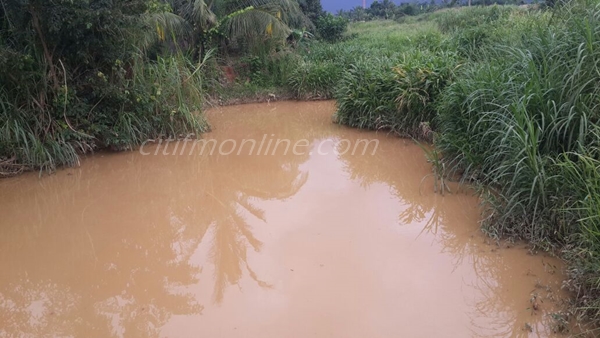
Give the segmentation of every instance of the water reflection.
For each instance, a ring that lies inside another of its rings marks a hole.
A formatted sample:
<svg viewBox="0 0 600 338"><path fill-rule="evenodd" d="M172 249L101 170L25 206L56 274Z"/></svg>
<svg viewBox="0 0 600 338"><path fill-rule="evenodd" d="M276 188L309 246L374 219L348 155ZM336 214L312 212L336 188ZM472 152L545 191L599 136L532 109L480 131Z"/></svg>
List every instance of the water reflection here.
<svg viewBox="0 0 600 338"><path fill-rule="evenodd" d="M260 253L262 242L254 235L248 219L266 222L265 212L254 201L289 198L297 192L308 179L308 173L300 170L300 166L310 155L238 156L141 156L133 154L99 154L80 169L69 169L39 180L32 174L1 182L0 211L2 215L0 262L3 267L0 285L0 332L9 336L47 335L85 336L91 332L99 336L158 336L161 328L172 316L201 314L204 306L185 287L199 283L204 264L210 262L214 268L213 303L222 302L227 285L237 285L245 270L260 287L271 288L270 283L256 275L247 259L247 249ZM306 136L293 124L302 122L302 115L275 126L260 119L252 119L253 128L224 120L209 137L250 138L273 132L275 127L296 130L286 134L293 139ZM207 236L210 242L209 254L198 263L192 257Z"/></svg>
<svg viewBox="0 0 600 338"><path fill-rule="evenodd" d="M404 148L396 142L382 142L379 151L367 160L363 157L346 155L342 157L352 178L360 181L362 185L370 185L378 182L386 184L405 207L398 217L398 226L418 229L416 237L426 236L442 253L451 257L455 272L463 275L464 285L472 291L466 293L465 299L470 306L469 315L473 336L490 337L514 337L527 336L530 329L534 334L545 336L551 333L549 329L552 320L546 314L557 309L555 301L560 296L561 278L548 273L542 263L544 258L525 255L525 250L507 250L482 243L482 237L476 224L478 200L474 192L465 187L451 182L455 196L449 198L433 193L433 177L426 179L431 170L424 160L424 155L418 147L406 144ZM546 311L533 311L530 297L538 297L537 305ZM402 165L390 160L390 156L401 157L400 163L414 163L411 165ZM546 256L546 260L557 261Z"/></svg>
<svg viewBox="0 0 600 338"><path fill-rule="evenodd" d="M265 211L254 205L253 200L285 199L294 195L304 184L308 178L307 172L300 172L299 165L307 159L295 156L283 157L268 157L246 156L242 160L235 156L217 156L209 159L207 164L201 171L210 178L205 186L198 191L203 197L197 204L200 210L210 210L210 219L201 220L208 223L212 229L212 243L210 251L210 258L215 268L214 302L222 302L225 286L238 284L244 269L257 284L263 287L270 287L269 283L260 279L250 266L247 259L247 248L259 253L263 244L253 233L247 218L251 218L267 223Z"/></svg>
<svg viewBox="0 0 600 338"><path fill-rule="evenodd" d="M362 287L374 281L385 284L384 274L392 281L411 281L412 271L403 272L403 279L368 258L389 258L393 263L400 259L395 240L409 238L402 243L426 241L431 244L420 247L424 251L438 250L431 255L443 267L448 256L454 273L463 276L468 315L473 335L513 336L520 334L528 300L516 297L514 292L528 294L529 284L523 282L522 267L533 267L532 274L542 275L535 260L524 257L523 252L491 252L476 234L476 198L441 197L432 193L430 181L421 186L421 179L431 171L420 149L409 142L332 125L330 119L331 103L256 105L229 108L226 115L214 110L210 116L214 129L210 138L259 139L265 134L288 138L293 142L310 139L313 147L327 139L375 137L382 141L374 156L344 154L338 159L332 152L320 159L307 152L301 155L279 153L265 156L144 156L134 153L96 155L79 169L67 169L39 180L35 174L0 182L0 336L37 336L162 337L165 325L183 320L194 324L211 314L226 323L210 332L220 332L236 318L232 309L248 309L241 317L259 326L282 327L278 334L250 334L246 336L286 336L292 323L302 328L315 324L307 317L317 305L329 306L328 297L349 289L349 277ZM327 275L327 266L310 261L338 255L346 258L339 265L349 264L350 275L331 275L322 297L311 294L319 285L308 285L309 294L291 294L302 271L293 264L317 269L301 281L308 283ZM361 225L361 231L352 228L350 214L360 215L361 208L367 209L369 198L388 206L366 221L384 229L388 213L399 223L397 236L380 234ZM302 208L325 195L330 196L330 212L337 215L321 221L316 208ZM301 246L291 254L294 264L271 256L284 255L287 248L276 248L278 243L294 244L298 238L310 238L310 246ZM369 297L363 297L373 312L415 301L395 300L386 306L391 297L387 295L377 303ZM192 337L207 332L216 323L204 321L197 331L177 331L179 335ZM356 250L371 237L376 239L366 252L381 252L381 256L361 257ZM316 241L326 229L309 230L319 221L331 228L332 237ZM256 294L258 289L273 296L267 301L258 297L245 300L242 295ZM349 312L344 302L326 316ZM315 302L306 307L293 307L308 298ZM317 251L329 245L344 252ZM324 320L322 332L330 332L330 323ZM360 269L360 262L367 262L369 274ZM261 314L258 306L275 306ZM528 320L536 328L541 316ZM293 231L293 241L286 240L287 231ZM251 285L255 288L243 291L242 285ZM361 323L343 318L348 325ZM386 192L370 188L385 186Z"/></svg>

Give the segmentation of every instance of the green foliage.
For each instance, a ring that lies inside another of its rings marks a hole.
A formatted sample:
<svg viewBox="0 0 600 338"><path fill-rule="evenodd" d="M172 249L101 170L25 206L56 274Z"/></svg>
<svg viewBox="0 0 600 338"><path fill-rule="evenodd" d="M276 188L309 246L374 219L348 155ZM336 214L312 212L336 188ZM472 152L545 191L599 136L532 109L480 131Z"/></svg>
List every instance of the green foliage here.
<svg viewBox="0 0 600 338"><path fill-rule="evenodd" d="M364 48L354 45L331 44L325 43L317 43L312 45L302 53L303 60L291 73L289 79L288 84L297 98L314 99L330 99L334 97L335 89L338 85L343 72L355 61L356 56L367 52Z"/></svg>
<svg viewBox="0 0 600 338"><path fill-rule="evenodd" d="M290 76L288 84L291 88L298 98L311 99L315 99L319 98L324 99L328 99L333 98L333 92L336 84L341 74L341 66L334 61L323 61L317 62L307 61L303 61L294 69Z"/></svg>
<svg viewBox="0 0 600 338"><path fill-rule="evenodd" d="M394 68L400 92L396 100L400 121L396 122L401 126L395 128L415 137L419 137L421 123L427 123L435 130L436 114L433 104L444 88L449 84L452 79L454 71L457 67L457 56L451 52L432 52L418 49L410 53L405 54L401 63Z"/></svg>
<svg viewBox="0 0 600 338"><path fill-rule="evenodd" d="M431 14L432 19L436 22L440 31L449 35L445 48L455 50L464 57L473 60L483 57L480 52L490 46L494 48L498 45L510 43L511 39L520 39L522 34L534 28L527 25L538 21L541 16L538 11L531 14L526 10L515 6L502 6L495 5L486 7L473 7L457 9L451 9Z"/></svg>
<svg viewBox="0 0 600 338"><path fill-rule="evenodd" d="M457 172L488 187L488 214L485 227L492 235L524 238L542 246L566 244L573 289L577 291L581 312L589 320L600 322L600 288L597 284L600 248L597 220L600 215L597 198L598 172L598 113L600 48L600 12L595 5L574 3L556 12L551 22L544 14L521 16L526 19L509 17L506 25L517 22L512 29L517 30L524 25L532 29L507 33L512 37L501 44L489 45L476 55L477 62L468 64L453 84L447 87L437 104L439 113L439 136L437 144Z"/></svg>
<svg viewBox="0 0 600 338"><path fill-rule="evenodd" d="M423 130L434 134L436 149L432 152L437 175L459 175L465 181L482 185L486 203L484 227L491 236L524 238L543 248L562 248L569 265L570 287L576 292L579 316L595 325L600 324L600 198L600 134L598 109L600 93L600 12L595 1L565 4L551 12L539 11L509 6L498 6L451 9L402 20L402 25L388 20L351 24L349 30L351 38L325 49L315 45L306 59L315 61L315 65L299 72L308 77L325 60L332 60L332 69L342 69L340 79L333 82L338 108L335 118L340 123L360 128L387 129L406 136L427 138Z"/></svg>
<svg viewBox="0 0 600 338"><path fill-rule="evenodd" d="M344 73L336 92L336 97L338 108L335 118L338 123L360 128L375 129L395 127L394 118L397 109L395 100L399 96L400 91L397 85L397 77L392 71L394 61L386 57L357 59Z"/></svg>
<svg viewBox="0 0 600 338"><path fill-rule="evenodd" d="M230 48L237 49L243 52L249 51L254 54L259 50L267 45L268 49L261 52L267 54L277 48L284 45L286 39L291 33L293 28L305 28L312 25L311 21L304 15L297 1L293 0L245 0L241 1L224 1L220 9L226 14L219 21L218 25Z"/></svg>
<svg viewBox="0 0 600 338"><path fill-rule="evenodd" d="M425 122L429 127L436 119L436 113L433 103L440 93L449 82L457 65L457 59L454 54L446 52L430 52L426 50L414 50L401 56L400 60L385 58L374 59L368 58L360 59L343 74L336 96L338 107L336 118L339 123L361 128L376 129L388 129L402 135L418 138L423 136L422 127Z"/></svg>
<svg viewBox="0 0 600 338"><path fill-rule="evenodd" d="M318 18L316 25L317 31L320 37L326 41L330 42L334 42L339 41L343 38L343 35L347 29L348 23L346 19L339 16L334 16L329 13Z"/></svg>
<svg viewBox="0 0 600 338"><path fill-rule="evenodd" d="M518 7L493 5L488 7L479 7L481 6L456 9L450 9L435 13L434 19L442 33L452 33L476 27L481 27L485 28L497 22L508 19L511 14L518 9Z"/></svg>
<svg viewBox="0 0 600 338"><path fill-rule="evenodd" d="M310 19L313 24L315 24L318 18L323 15L323 11L322 6L320 0L299 0L298 2L301 9L304 14Z"/></svg>
<svg viewBox="0 0 600 338"><path fill-rule="evenodd" d="M0 144L0 159L10 159L11 166L52 170L61 165L74 165L78 163L78 154L102 147L117 149L130 148L150 137L167 136L202 132L207 126L200 114L201 95L190 88L199 84L199 73L192 75L194 69L181 55L149 61L142 49L165 39L157 17L167 13L156 13L169 7L157 6L155 1L135 1L95 4L79 1L54 4L43 1L31 0L22 2L7 2L0 23ZM159 28L146 31L149 25Z"/></svg>
<svg viewBox="0 0 600 338"><path fill-rule="evenodd" d="M339 15L352 21L388 20L402 20L408 16L413 16L434 11L435 10L451 4L451 2L446 2L441 5L436 5L435 2L429 1L424 1L417 3L401 3L397 5L391 0L384 0L382 1L373 1L368 8L363 8L358 6L348 11L340 11Z"/></svg>
<svg viewBox="0 0 600 338"><path fill-rule="evenodd" d="M334 44L314 42L300 48L303 61L291 74L288 83L294 94L299 98L333 98L336 88L340 88L343 73L357 63L359 58L377 58L384 57L396 60L403 53L414 51L415 48L423 48L439 51L443 40L441 34L436 31L434 24L405 25L402 30L398 29L398 24L392 21L354 24L349 28L353 37Z"/></svg>
<svg viewBox="0 0 600 338"><path fill-rule="evenodd" d="M566 256L571 263L568 269L571 278L569 285L573 291L582 296L578 297L580 320L592 320L592 325L597 325L600 308L600 289L597 284L600 279L600 221L600 163L596 148L585 154L566 154L557 161L566 191L571 200L567 202L567 207L562 211L565 217L575 223L580 230L571 238L572 244Z"/></svg>
<svg viewBox="0 0 600 338"><path fill-rule="evenodd" d="M248 78L254 84L261 87L266 87L287 86L290 77L297 69L300 61L298 55L287 51L283 51L265 56L249 55L240 60L247 65L247 72L239 74L244 78Z"/></svg>

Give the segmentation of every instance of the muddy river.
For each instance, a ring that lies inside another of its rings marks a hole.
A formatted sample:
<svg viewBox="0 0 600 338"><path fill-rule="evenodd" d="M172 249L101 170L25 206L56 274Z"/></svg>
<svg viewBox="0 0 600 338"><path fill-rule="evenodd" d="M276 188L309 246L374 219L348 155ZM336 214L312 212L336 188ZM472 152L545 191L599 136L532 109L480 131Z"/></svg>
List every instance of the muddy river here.
<svg viewBox="0 0 600 338"><path fill-rule="evenodd" d="M466 190L443 196L434 193L430 167L421 148L409 141L379 133L360 131L332 124L331 115L335 108L333 102L284 102L228 107L207 112L214 130L199 140L145 144L140 151L96 154L83 160L81 167L60 170L51 175L27 174L0 181L0 337L246 337L250 338L319 337L361 338L414 337L544 337L552 335L552 314L560 307L562 268L557 260L540 254L532 255L522 246L497 245L479 232L479 199Z"/></svg>

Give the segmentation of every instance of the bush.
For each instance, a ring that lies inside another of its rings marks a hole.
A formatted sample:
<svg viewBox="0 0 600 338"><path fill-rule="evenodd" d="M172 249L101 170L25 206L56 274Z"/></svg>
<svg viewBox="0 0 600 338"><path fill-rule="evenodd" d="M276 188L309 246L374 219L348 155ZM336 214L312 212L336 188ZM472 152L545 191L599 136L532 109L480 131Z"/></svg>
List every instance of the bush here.
<svg viewBox="0 0 600 338"><path fill-rule="evenodd" d="M302 61L291 74L288 83L295 94L297 98L310 99L328 99L333 98L334 88L341 75L342 69L336 62L332 61L312 62L314 61Z"/></svg>
<svg viewBox="0 0 600 338"><path fill-rule="evenodd" d="M303 61L291 73L289 79L288 84L298 98L312 99L317 98L326 99L334 97L335 90L339 83L343 72L351 66L356 60L358 55L364 56L374 54L373 51L359 45L344 43L333 44L323 43L315 43L308 49L303 52Z"/></svg>
<svg viewBox="0 0 600 338"><path fill-rule="evenodd" d="M435 13L435 20L441 32L446 33L451 33L476 27L485 26L500 21L505 20L515 11L519 8L515 6L502 6L494 5L492 6L478 6L463 8L450 9Z"/></svg>
<svg viewBox="0 0 600 338"><path fill-rule="evenodd" d="M450 81L457 64L456 54L445 52L432 52L415 50L403 55L400 62L389 58L370 59L362 58L350 67L343 75L336 93L338 104L336 119L339 123L361 128L374 129L388 129L402 135L418 138L428 136L423 134L423 123L428 124L430 128L435 127L436 113L433 103L442 90Z"/></svg>
<svg viewBox="0 0 600 338"><path fill-rule="evenodd" d="M346 32L348 24L348 20L344 18L338 16L334 16L329 13L322 16L317 20L316 25L317 31L320 37L326 41L330 42L334 42L339 41L343 38L343 34Z"/></svg>
<svg viewBox="0 0 600 338"><path fill-rule="evenodd" d="M341 124L345 124L354 127L372 129L393 128L393 117L396 110L395 101L399 94L399 90L396 80L396 75L391 71L394 63L391 59L384 57L374 59L359 59L344 72L335 94L338 108L335 117L336 121Z"/></svg>
<svg viewBox="0 0 600 338"><path fill-rule="evenodd" d="M35 168L52 170L61 165L75 165L79 162L78 154L102 147L117 149L130 148L149 138L202 132L208 127L199 112L202 104L200 72L178 53L171 57L149 59L143 50L160 42L164 35L153 33L157 25L154 19L164 14L151 0L133 0L124 4L120 2L109 2L98 4L81 1L52 4L42 1L8 2L0 19L0 175L13 172L13 168Z"/></svg>
<svg viewBox="0 0 600 338"><path fill-rule="evenodd" d="M466 178L478 181L488 187L487 201L489 214L484 226L491 235L523 238L543 247L566 245L572 289L576 292L582 315L597 324L600 320L600 309L598 275L600 268L600 241L598 221L600 217L598 162L600 157L596 150L600 142L598 125L600 114L597 108L600 91L596 84L600 81L600 10L594 5L574 3L558 11L549 25L530 24L533 29L513 35L521 37L503 45L489 46L478 62L465 67L454 83L446 88L437 104L440 133L437 144L453 167ZM533 21L543 18L528 17Z"/></svg>

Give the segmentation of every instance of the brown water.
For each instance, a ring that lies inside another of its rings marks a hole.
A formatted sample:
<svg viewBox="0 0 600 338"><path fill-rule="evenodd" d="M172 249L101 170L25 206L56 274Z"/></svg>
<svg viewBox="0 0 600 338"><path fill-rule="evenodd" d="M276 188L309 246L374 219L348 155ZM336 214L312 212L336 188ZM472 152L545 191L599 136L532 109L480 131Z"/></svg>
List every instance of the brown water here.
<svg viewBox="0 0 600 338"><path fill-rule="evenodd" d="M507 248L488 243L478 229L478 199L468 193L434 194L432 178L422 179L431 172L421 149L411 142L379 133L358 131L331 124L333 102L287 103L234 106L209 112L214 131L204 136L213 139L287 138L294 142L307 138L306 152L293 154L276 151L267 155L172 154L162 148L145 147L146 157L137 152L95 155L85 160L80 168L66 169L40 179L36 172L0 182L0 337L256 337L267 338L298 337L490 337L549 336L550 313L555 310L562 276L560 262L542 255L530 256L524 248ZM363 138L380 140L375 155L343 153L333 142L346 139L351 143Z"/></svg>

